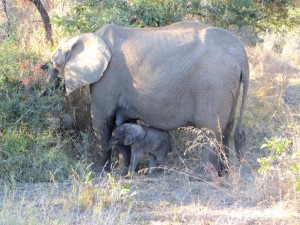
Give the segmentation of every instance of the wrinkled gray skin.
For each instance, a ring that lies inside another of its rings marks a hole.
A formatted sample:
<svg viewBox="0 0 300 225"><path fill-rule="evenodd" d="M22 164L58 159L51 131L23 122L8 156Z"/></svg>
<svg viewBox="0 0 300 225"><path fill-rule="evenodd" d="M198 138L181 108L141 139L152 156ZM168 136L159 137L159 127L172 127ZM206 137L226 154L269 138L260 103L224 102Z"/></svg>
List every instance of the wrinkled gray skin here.
<svg viewBox="0 0 300 225"><path fill-rule="evenodd" d="M115 122L118 127L120 125L127 121L134 119L138 119L138 117L133 114L135 113L132 113L125 109L121 107L119 107L116 112L116 120Z"/></svg>
<svg viewBox="0 0 300 225"><path fill-rule="evenodd" d="M158 129L152 127L148 127L142 126L138 124L129 123L125 123L117 127L114 131L110 140L108 149L110 149L112 145L121 144L131 147L131 154L130 165L128 173L128 177L129 176L133 175L139 162L142 158L145 153L148 153L149 157L149 173L152 173L157 165L157 163L162 166L167 166L167 155L171 150L171 138L168 132Z"/></svg>
<svg viewBox="0 0 300 225"><path fill-rule="evenodd" d="M136 29L123 28L113 25L106 25L94 33L88 33L73 37L67 37L62 39L52 56L52 62L54 67L64 78L67 94L86 84L90 85L92 99L91 106L94 131L99 151L99 158L96 164L100 170L105 164L110 165L111 152L105 152L115 123L115 113L118 108L126 109L150 126L165 130L170 130L189 125L199 128L207 128L213 131L218 141L222 141L225 147L225 155L228 156L228 150L229 138L233 128L236 108L241 84L243 83L243 92L239 118L234 133L234 139L236 150L238 154L245 141L245 136L242 125L248 88L249 76L248 60L242 42L229 31L194 22L180 22L165 27ZM197 170L204 175L206 166L212 164L220 174L224 168L223 160L209 144L207 144Z"/></svg>

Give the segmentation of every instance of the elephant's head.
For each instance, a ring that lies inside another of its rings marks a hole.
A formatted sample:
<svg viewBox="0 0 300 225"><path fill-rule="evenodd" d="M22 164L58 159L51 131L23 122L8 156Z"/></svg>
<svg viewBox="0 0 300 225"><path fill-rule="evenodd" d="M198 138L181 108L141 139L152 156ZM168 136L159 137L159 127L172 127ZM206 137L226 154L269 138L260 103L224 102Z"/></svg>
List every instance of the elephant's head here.
<svg viewBox="0 0 300 225"><path fill-rule="evenodd" d="M58 45L57 49L53 52L51 61L52 61L54 69L58 71L60 75L64 78L66 90L67 94L69 94L78 88L84 85L91 84L97 82L102 76L108 65L112 56L111 52L104 41L100 37L95 34L91 33L88 33L73 37L66 37L61 40Z"/></svg>
<svg viewBox="0 0 300 225"><path fill-rule="evenodd" d="M109 149L110 149L112 145L120 144L124 144L126 146L130 145L136 142L141 140L145 137L146 133L144 128L140 125L136 124L126 123L117 127L112 134L112 136L109 142Z"/></svg>

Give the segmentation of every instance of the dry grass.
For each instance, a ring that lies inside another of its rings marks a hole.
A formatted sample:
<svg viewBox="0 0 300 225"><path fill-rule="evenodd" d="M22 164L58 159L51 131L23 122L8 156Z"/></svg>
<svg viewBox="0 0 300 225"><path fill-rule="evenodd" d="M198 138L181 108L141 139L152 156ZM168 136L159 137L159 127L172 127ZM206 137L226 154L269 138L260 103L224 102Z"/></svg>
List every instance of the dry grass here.
<svg viewBox="0 0 300 225"><path fill-rule="evenodd" d="M71 182L64 183L18 184L10 184L2 183L2 187L0 190L1 195L0 218L0 224L126 224L130 216L133 203L133 196L129 186L122 186L120 182L108 175L94 180L94 184L88 179L80 180L76 175Z"/></svg>
<svg viewBox="0 0 300 225"><path fill-rule="evenodd" d="M105 178L98 182L92 183L75 181L62 184L16 184L12 190L6 186L1 191L1 224L218 224L222 223L227 224L297 224L299 220L299 207L294 200L283 200L266 204L265 202L255 199L254 183L240 183L240 194L236 195L232 184L225 186L215 182L201 182L189 181L187 177L180 173L174 172L168 175L158 174L146 177L142 176L129 180L117 180L113 178Z"/></svg>
<svg viewBox="0 0 300 225"><path fill-rule="evenodd" d="M252 76L250 94L248 104L246 127L248 128L249 161L253 168L257 168L256 158L268 157L272 153L260 148L267 138L271 140L282 139L290 139L292 144L287 148L283 148L283 153L278 154L280 158L271 166L270 171L260 175L254 174L255 184L255 188L259 197L259 201L263 205L267 203L288 204L294 205L294 209L299 211L299 194L295 190L295 182L290 168L292 164L299 168L300 164L300 158L296 159L299 149L299 127L300 129L299 112L300 102L298 96L300 96L299 87L300 70L299 63L299 55L297 50L299 47L299 41L294 34L289 34L285 44L280 52L274 52L274 43L279 38L273 35L262 45L248 50Z"/></svg>

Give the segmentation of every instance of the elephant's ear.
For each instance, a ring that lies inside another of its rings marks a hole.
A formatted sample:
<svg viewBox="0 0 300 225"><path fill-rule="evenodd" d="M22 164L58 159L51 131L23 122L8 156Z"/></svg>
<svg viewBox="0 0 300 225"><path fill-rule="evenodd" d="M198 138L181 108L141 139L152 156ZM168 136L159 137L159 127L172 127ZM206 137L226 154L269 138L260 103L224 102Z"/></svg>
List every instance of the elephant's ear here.
<svg viewBox="0 0 300 225"><path fill-rule="evenodd" d="M146 133L144 128L142 126L135 124L131 124L126 127L126 135L124 141L124 145L129 145L133 144L133 143L141 140L145 137Z"/></svg>
<svg viewBox="0 0 300 225"><path fill-rule="evenodd" d="M78 88L84 85L91 84L97 82L101 78L109 63L112 56L111 52L105 43L98 35L91 33L87 33L71 38L65 39L61 44L62 46L61 51L64 56L65 64L63 68L63 75L65 79L65 83L67 94L69 94Z"/></svg>

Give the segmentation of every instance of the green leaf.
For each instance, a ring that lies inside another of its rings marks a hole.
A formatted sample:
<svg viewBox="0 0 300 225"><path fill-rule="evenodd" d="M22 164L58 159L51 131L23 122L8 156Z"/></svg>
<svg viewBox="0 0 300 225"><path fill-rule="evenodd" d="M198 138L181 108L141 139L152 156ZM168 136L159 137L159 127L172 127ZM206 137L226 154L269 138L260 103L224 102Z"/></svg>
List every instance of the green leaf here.
<svg viewBox="0 0 300 225"><path fill-rule="evenodd" d="M269 147L269 145L265 143L261 145L261 149Z"/></svg>
<svg viewBox="0 0 300 225"><path fill-rule="evenodd" d="M128 185L124 185L123 184L122 189L126 190L130 190L132 188Z"/></svg>
<svg viewBox="0 0 300 225"><path fill-rule="evenodd" d="M259 168L258 170L258 174L262 174L264 171L264 169L263 168Z"/></svg>
<svg viewBox="0 0 300 225"><path fill-rule="evenodd" d="M298 166L294 163L293 162L290 166L290 168L294 171L298 171Z"/></svg>
<svg viewBox="0 0 300 225"><path fill-rule="evenodd" d="M89 182L91 177L92 172L90 171L86 174L85 178L85 182Z"/></svg>

